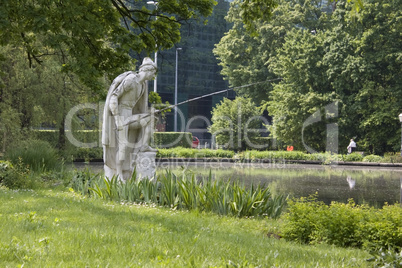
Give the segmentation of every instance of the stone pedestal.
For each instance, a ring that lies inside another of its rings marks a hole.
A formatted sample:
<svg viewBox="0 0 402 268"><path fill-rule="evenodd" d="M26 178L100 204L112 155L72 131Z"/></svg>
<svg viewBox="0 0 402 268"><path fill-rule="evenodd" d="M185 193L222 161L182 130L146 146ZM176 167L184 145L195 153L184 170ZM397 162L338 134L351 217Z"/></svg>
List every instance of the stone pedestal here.
<svg viewBox="0 0 402 268"><path fill-rule="evenodd" d="M140 153L133 154L132 157L132 164L131 166L133 171L136 170L137 178L137 179L141 179L146 178L151 179L155 176L156 168L155 157L156 159L156 152L138 152Z"/></svg>

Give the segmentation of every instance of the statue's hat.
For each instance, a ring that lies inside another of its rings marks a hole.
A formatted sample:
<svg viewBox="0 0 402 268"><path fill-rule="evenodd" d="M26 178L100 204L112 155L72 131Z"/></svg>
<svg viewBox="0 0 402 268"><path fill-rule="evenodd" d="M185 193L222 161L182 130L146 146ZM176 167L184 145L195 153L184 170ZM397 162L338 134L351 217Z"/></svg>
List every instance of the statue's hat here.
<svg viewBox="0 0 402 268"><path fill-rule="evenodd" d="M155 68L156 70L157 68L157 67L155 63L153 62L151 58L147 57L146 56L143 60L143 62L141 66L138 68L140 69L144 67L151 66Z"/></svg>

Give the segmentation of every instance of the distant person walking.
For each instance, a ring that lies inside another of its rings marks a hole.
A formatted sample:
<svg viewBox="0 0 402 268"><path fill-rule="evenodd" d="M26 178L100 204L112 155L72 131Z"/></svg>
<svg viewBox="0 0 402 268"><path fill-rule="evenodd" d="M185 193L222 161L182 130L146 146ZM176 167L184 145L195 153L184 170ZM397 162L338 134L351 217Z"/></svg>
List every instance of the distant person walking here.
<svg viewBox="0 0 402 268"><path fill-rule="evenodd" d="M351 139L349 144L347 148L348 150L348 154L349 154L355 151L356 149L356 144L353 139Z"/></svg>

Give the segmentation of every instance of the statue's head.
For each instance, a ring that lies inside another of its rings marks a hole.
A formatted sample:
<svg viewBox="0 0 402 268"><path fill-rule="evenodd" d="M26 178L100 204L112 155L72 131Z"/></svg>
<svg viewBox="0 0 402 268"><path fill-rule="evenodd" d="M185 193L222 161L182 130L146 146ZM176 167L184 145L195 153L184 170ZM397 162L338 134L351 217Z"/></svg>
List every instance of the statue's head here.
<svg viewBox="0 0 402 268"><path fill-rule="evenodd" d="M143 60L142 65L139 67L139 71L142 72L152 72L152 70L155 74L157 71L157 67L155 63L153 62L151 58L147 57L146 56Z"/></svg>

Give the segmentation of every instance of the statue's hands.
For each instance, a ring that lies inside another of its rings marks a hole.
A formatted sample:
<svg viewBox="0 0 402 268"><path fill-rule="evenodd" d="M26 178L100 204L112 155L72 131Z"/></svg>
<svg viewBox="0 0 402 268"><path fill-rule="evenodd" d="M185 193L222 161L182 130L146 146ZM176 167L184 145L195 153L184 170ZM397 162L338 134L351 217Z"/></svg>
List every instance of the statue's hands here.
<svg viewBox="0 0 402 268"><path fill-rule="evenodd" d="M151 118L152 117L148 116L143 118L140 120L140 124L143 128L144 127L149 124L150 120L151 122Z"/></svg>
<svg viewBox="0 0 402 268"><path fill-rule="evenodd" d="M116 116L115 119L116 125L116 129L119 131L123 130L123 123L121 118L119 117L121 116Z"/></svg>

